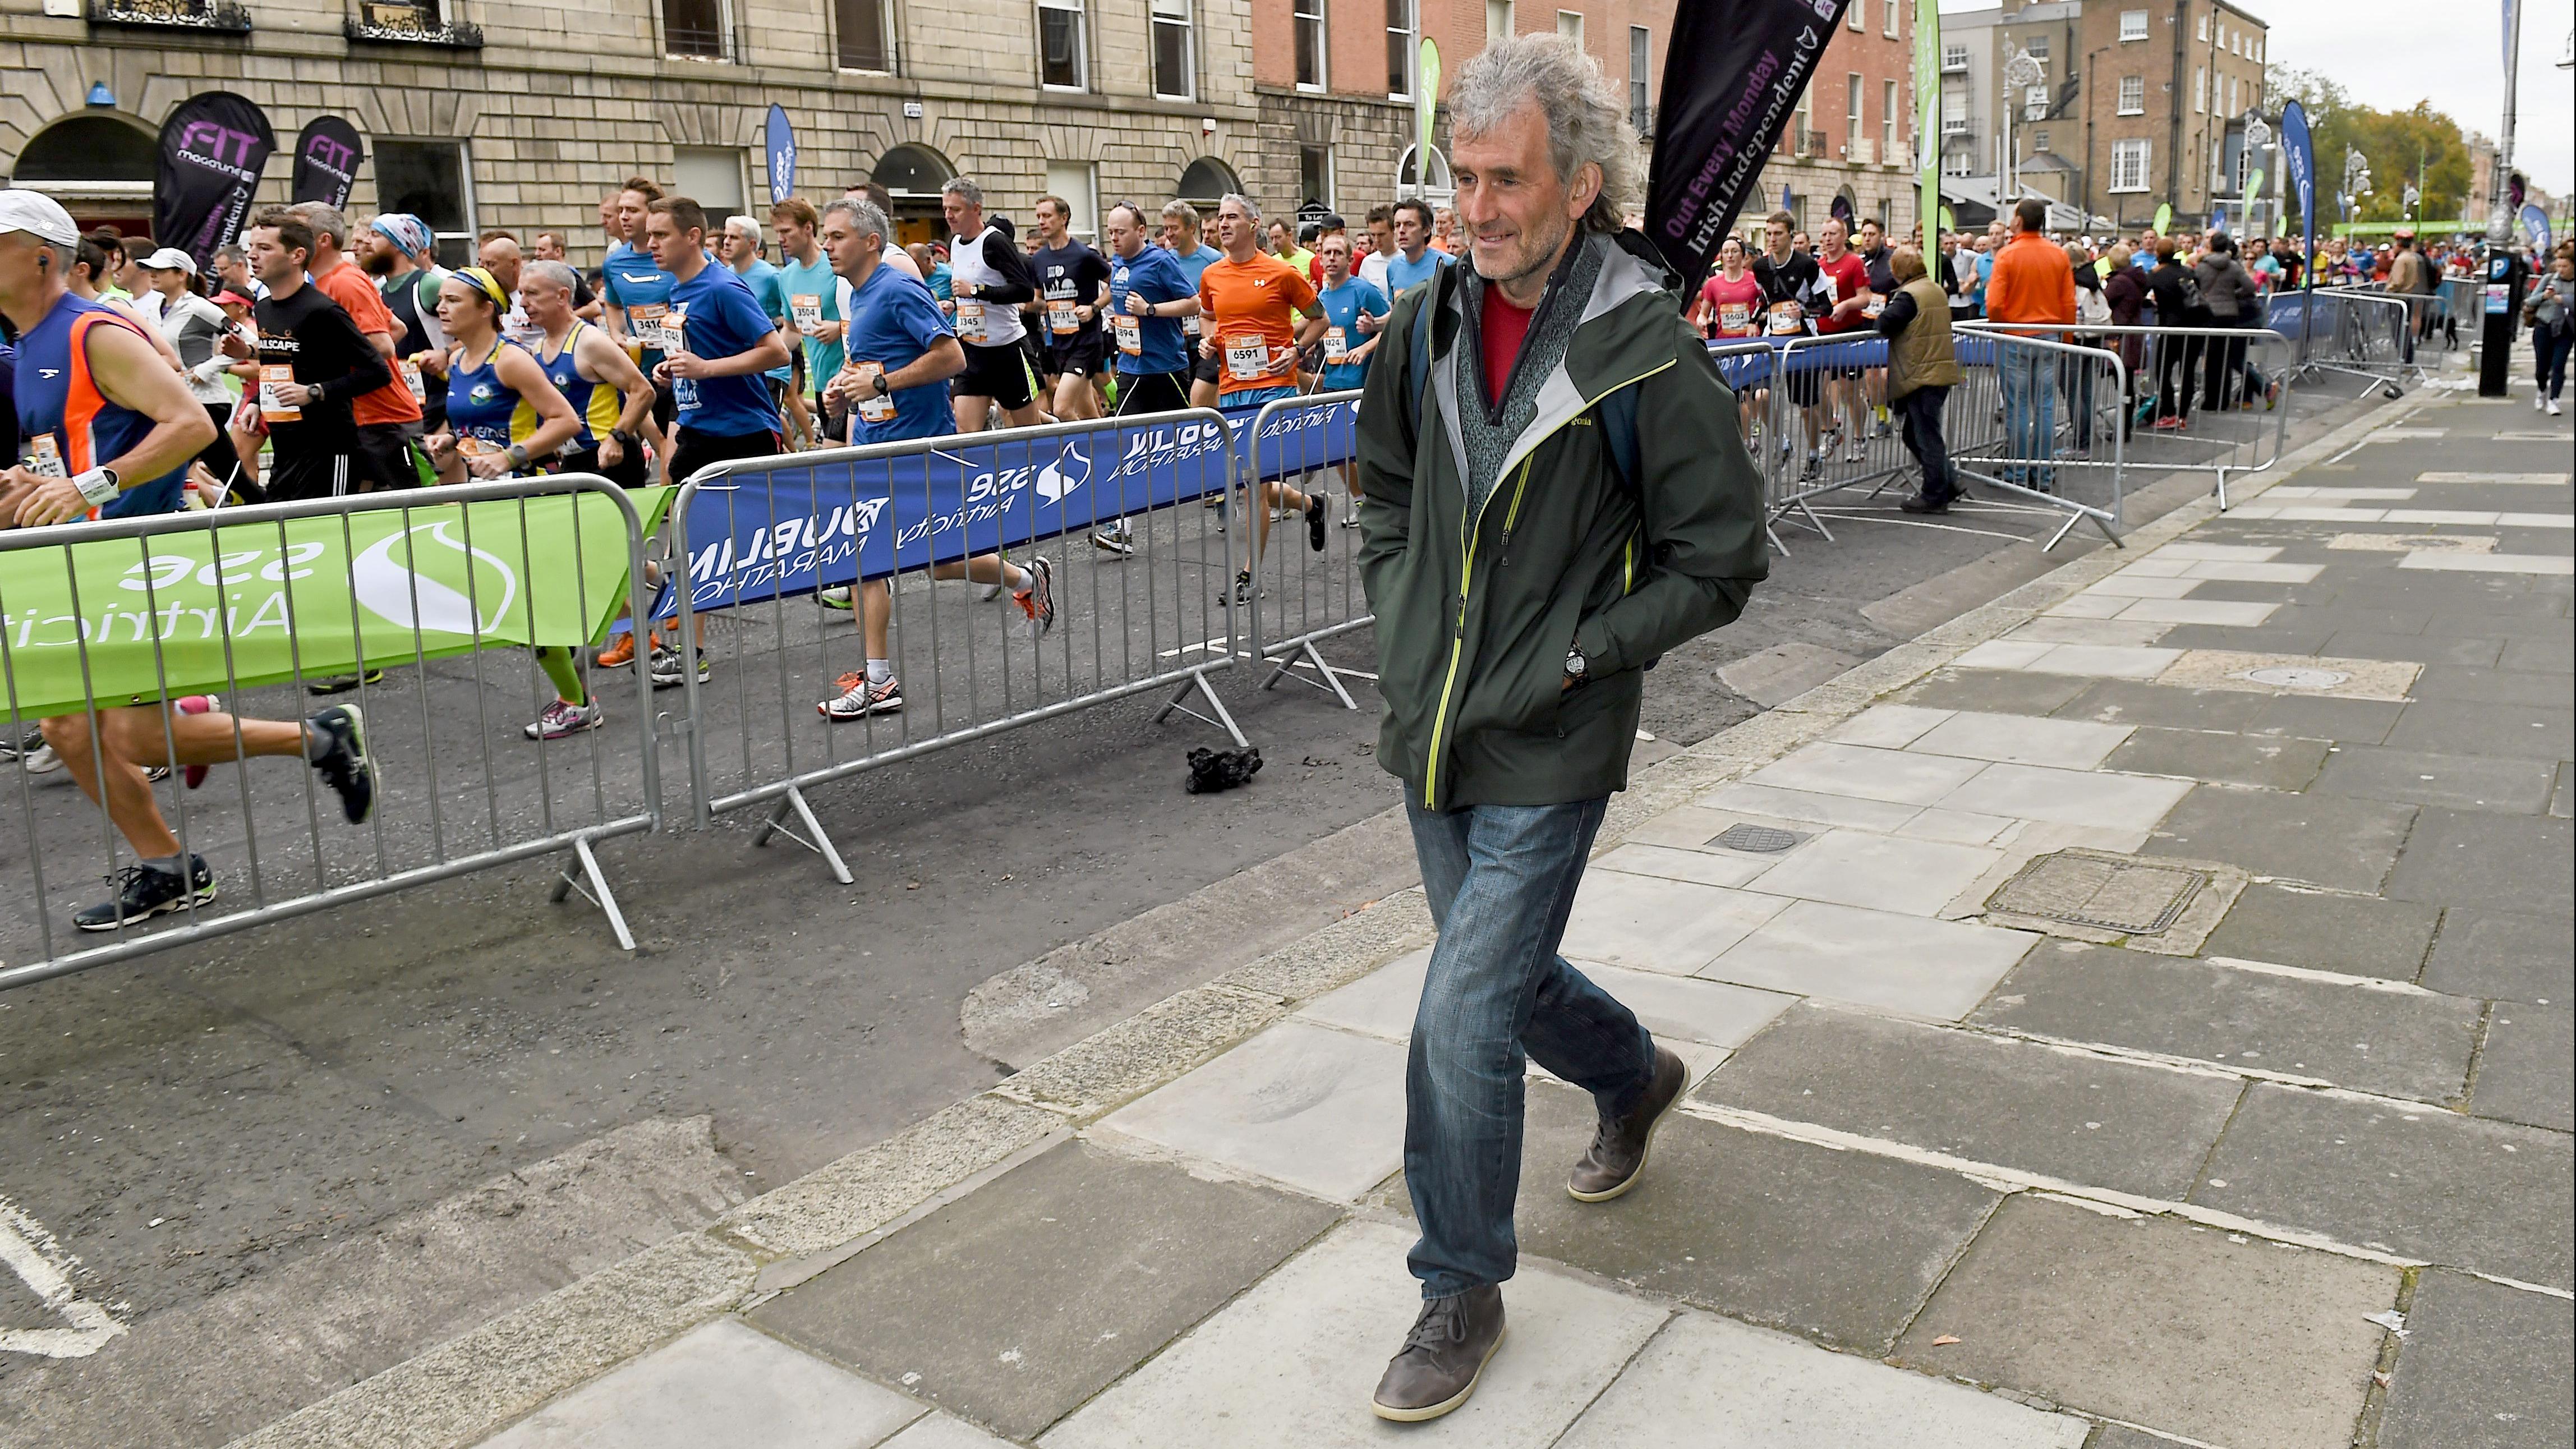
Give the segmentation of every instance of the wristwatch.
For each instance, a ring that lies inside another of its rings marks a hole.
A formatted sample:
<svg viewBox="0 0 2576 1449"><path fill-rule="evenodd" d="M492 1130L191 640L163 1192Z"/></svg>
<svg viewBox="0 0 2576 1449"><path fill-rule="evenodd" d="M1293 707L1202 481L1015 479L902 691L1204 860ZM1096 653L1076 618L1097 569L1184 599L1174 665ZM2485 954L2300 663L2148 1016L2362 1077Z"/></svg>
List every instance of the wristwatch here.
<svg viewBox="0 0 2576 1449"><path fill-rule="evenodd" d="M121 488L120 476L111 468L100 466L86 471L72 480L76 488L87 502L93 506L102 506L119 495Z"/></svg>
<svg viewBox="0 0 2576 1449"><path fill-rule="evenodd" d="M634 432L621 429L612 429L610 436L630 453L640 449L640 439Z"/></svg>
<svg viewBox="0 0 2576 1449"><path fill-rule="evenodd" d="M1588 660L1579 647L1569 648L1564 667L1565 675L1577 685L1586 682L1588 675Z"/></svg>
<svg viewBox="0 0 2576 1449"><path fill-rule="evenodd" d="M890 396L890 390L887 379L887 374L881 370L872 375L877 395L881 397Z"/></svg>
<svg viewBox="0 0 2576 1449"><path fill-rule="evenodd" d="M504 457L513 470L523 469L528 466L531 456L528 449L521 443L512 443L504 452Z"/></svg>

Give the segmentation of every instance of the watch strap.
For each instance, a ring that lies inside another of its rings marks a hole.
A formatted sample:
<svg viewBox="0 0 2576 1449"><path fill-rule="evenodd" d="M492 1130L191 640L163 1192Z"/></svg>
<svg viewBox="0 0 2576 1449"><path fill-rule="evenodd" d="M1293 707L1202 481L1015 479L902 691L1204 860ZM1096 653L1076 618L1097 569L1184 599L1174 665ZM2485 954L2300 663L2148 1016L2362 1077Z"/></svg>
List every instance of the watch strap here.
<svg viewBox="0 0 2576 1449"><path fill-rule="evenodd" d="M104 467L95 467L79 475L72 481L84 499L93 506L101 506L117 497L121 491L120 480L114 470Z"/></svg>

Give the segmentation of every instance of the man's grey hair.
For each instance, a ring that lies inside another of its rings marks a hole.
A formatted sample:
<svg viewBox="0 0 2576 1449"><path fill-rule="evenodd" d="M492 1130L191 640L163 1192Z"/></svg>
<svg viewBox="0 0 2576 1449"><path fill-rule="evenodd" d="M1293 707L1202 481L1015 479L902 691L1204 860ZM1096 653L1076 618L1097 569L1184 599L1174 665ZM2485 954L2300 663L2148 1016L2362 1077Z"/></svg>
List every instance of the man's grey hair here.
<svg viewBox="0 0 2576 1449"><path fill-rule="evenodd" d="M1261 213L1256 203L1242 193L1228 191L1219 200L1220 209L1227 201L1236 204L1251 221L1258 223L1261 219Z"/></svg>
<svg viewBox="0 0 2576 1449"><path fill-rule="evenodd" d="M549 260L533 260L523 264L521 273L522 283L531 278L537 279L548 285L569 293L575 289L578 274L567 263Z"/></svg>
<svg viewBox="0 0 2576 1449"><path fill-rule="evenodd" d="M892 235L892 227L884 211L863 197L846 197L826 204L820 213L826 220L835 213L847 215L852 232L861 236L875 234L882 240Z"/></svg>
<svg viewBox="0 0 2576 1449"><path fill-rule="evenodd" d="M941 188L942 196L955 195L970 205L980 208L984 205L984 195L978 183L963 177L955 177L946 181Z"/></svg>
<svg viewBox="0 0 2576 1449"><path fill-rule="evenodd" d="M346 250L349 241L350 223L344 212L317 201L294 204L287 209L299 218L317 235L328 234L335 248Z"/></svg>
<svg viewBox="0 0 2576 1449"><path fill-rule="evenodd" d="M751 215L735 214L725 218L723 225L727 233L739 229L757 243L763 238L760 225Z"/></svg>
<svg viewBox="0 0 2576 1449"><path fill-rule="evenodd" d="M1627 205L1640 188L1639 142L1627 119L1621 96L1591 57L1570 40L1554 35L1522 35L1487 47L1461 67L1449 97L1452 137L1488 135L1504 125L1526 104L1536 103L1547 120L1549 156L1559 178L1570 185L1585 164L1599 166L1602 187L1581 222L1585 229L1611 233L1621 228Z"/></svg>

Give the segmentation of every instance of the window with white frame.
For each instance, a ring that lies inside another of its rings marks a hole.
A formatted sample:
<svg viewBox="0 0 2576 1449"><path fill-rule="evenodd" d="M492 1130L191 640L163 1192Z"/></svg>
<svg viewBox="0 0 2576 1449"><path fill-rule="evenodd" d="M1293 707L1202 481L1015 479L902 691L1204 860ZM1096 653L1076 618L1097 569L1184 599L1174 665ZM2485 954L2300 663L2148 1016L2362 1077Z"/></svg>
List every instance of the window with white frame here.
<svg viewBox="0 0 2576 1449"><path fill-rule="evenodd" d="M2151 150L2151 140L2141 138L2114 140L2111 150L2110 192L2142 192L2146 190Z"/></svg>
<svg viewBox="0 0 2576 1449"><path fill-rule="evenodd" d="M1651 36L1647 26L1631 26L1629 30L1629 71L1628 86L1632 128L1649 140L1653 127L1651 112Z"/></svg>
<svg viewBox="0 0 2576 1449"><path fill-rule="evenodd" d="M1962 43L1944 42L1942 61L1942 69L1946 72L1965 71L1969 64L1969 47Z"/></svg>
<svg viewBox="0 0 2576 1449"><path fill-rule="evenodd" d="M1487 41L1489 45L1511 38L1515 33L1515 11L1514 0L1487 0L1486 7L1487 31Z"/></svg>
<svg viewBox="0 0 2576 1449"><path fill-rule="evenodd" d="M1854 0L1847 13L1848 27L1854 31L1864 31L1866 26L1866 7L1865 0Z"/></svg>
<svg viewBox="0 0 2576 1449"><path fill-rule="evenodd" d="M1191 99L1194 94L1191 0L1151 0L1152 54L1152 76L1155 95L1165 99Z"/></svg>
<svg viewBox="0 0 2576 1449"><path fill-rule="evenodd" d="M1847 109L1845 146L1846 156L1856 159L1862 143L1864 123L1864 77L1857 73L1847 73Z"/></svg>
<svg viewBox="0 0 2576 1449"><path fill-rule="evenodd" d="M2203 12L2198 18L2196 38L2199 43L2208 43L2211 38L2211 17L2207 12Z"/></svg>
<svg viewBox="0 0 2576 1449"><path fill-rule="evenodd" d="M2117 97L2117 115L2143 115L2145 111L2144 101L2145 89L2144 76L2130 75L2119 78Z"/></svg>
<svg viewBox="0 0 2576 1449"><path fill-rule="evenodd" d="M1585 18L1581 12L1558 10L1556 14L1556 27L1559 37L1572 42L1579 49L1583 47Z"/></svg>
<svg viewBox="0 0 2576 1449"><path fill-rule="evenodd" d="M2051 48L2050 37L2044 33L2026 36L2023 48L2036 60L2044 64L2051 58Z"/></svg>
<svg viewBox="0 0 2576 1449"><path fill-rule="evenodd" d="M2145 41L2148 37L2148 12L2144 10L2125 10L2120 13L2119 40L2124 43Z"/></svg>
<svg viewBox="0 0 2576 1449"><path fill-rule="evenodd" d="M836 22L836 63L839 69L873 73L891 73L896 66L889 38L891 31L886 12L887 0L835 0L834 11Z"/></svg>
<svg viewBox="0 0 2576 1449"><path fill-rule="evenodd" d="M2227 188L2226 141L2223 136L2213 140L2211 147L2211 172L2210 189L2213 194L2223 194Z"/></svg>
<svg viewBox="0 0 2576 1449"><path fill-rule="evenodd" d="M1073 235L1087 239L1096 238L1096 169L1090 162L1049 160L1046 164L1046 184L1048 193L1058 197L1066 203L1068 229Z"/></svg>
<svg viewBox="0 0 2576 1449"><path fill-rule="evenodd" d="M1415 0L1386 0L1388 97L1400 100L1411 99L1414 91L1417 58L1418 14Z"/></svg>
<svg viewBox="0 0 2576 1449"><path fill-rule="evenodd" d="M2031 148L2034 153L2044 153L2050 150L2049 132L2045 129L2035 129L2032 133Z"/></svg>
<svg viewBox="0 0 2576 1449"><path fill-rule="evenodd" d="M1331 148L1324 146L1300 145L1299 150L1299 183L1300 207L1321 206L1329 211L1333 206L1333 169Z"/></svg>
<svg viewBox="0 0 2576 1449"><path fill-rule="evenodd" d="M2206 114L2208 107L2209 90L2208 83L2208 72L2206 67L2195 67L2194 76L2194 105L2195 113Z"/></svg>
<svg viewBox="0 0 2576 1449"><path fill-rule="evenodd" d="M2231 76L2227 78L2227 103L2225 114L2233 116L2241 114L2239 105L2240 93L2240 77Z"/></svg>
<svg viewBox="0 0 2576 1449"><path fill-rule="evenodd" d="M1884 11L1884 34L1889 37L1896 37L1900 34L1902 7L1902 0L1885 0Z"/></svg>
<svg viewBox="0 0 2576 1449"><path fill-rule="evenodd" d="M1325 0L1295 0L1293 17L1296 85L1301 90L1324 90L1328 82L1328 58Z"/></svg>
<svg viewBox="0 0 2576 1449"><path fill-rule="evenodd" d="M739 148L677 147L674 153L673 182L676 194L697 200L711 219L711 227L721 227L722 219L745 211L745 152Z"/></svg>
<svg viewBox="0 0 2576 1449"><path fill-rule="evenodd" d="M1085 18L1081 0L1039 0L1039 55L1043 87L1076 90L1086 89Z"/></svg>
<svg viewBox="0 0 2576 1449"><path fill-rule="evenodd" d="M1897 139L1897 126L1900 107L1899 81L1887 78L1882 84L1883 102L1879 160L1883 163L1890 162L1894 156Z"/></svg>
<svg viewBox="0 0 2576 1449"><path fill-rule="evenodd" d="M1941 166L1942 175L1950 177L1966 177L1973 174L1974 157L1971 152L1963 149L1944 156Z"/></svg>

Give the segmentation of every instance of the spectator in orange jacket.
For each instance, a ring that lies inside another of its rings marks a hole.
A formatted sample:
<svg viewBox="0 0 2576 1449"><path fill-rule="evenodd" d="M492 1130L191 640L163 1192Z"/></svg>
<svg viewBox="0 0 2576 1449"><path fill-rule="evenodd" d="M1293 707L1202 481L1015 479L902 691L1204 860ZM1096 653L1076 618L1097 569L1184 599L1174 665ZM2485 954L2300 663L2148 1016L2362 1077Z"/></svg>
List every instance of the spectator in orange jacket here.
<svg viewBox="0 0 2576 1449"><path fill-rule="evenodd" d="M2049 344L2063 344L2064 333L2049 331L2023 334L2042 340L2003 344L1997 363L2005 411L2006 452L1998 475L2008 484L2046 494L2054 489L2055 381L2060 353ZM1986 315L1990 322L2013 324L2072 324L2077 316L2071 265L2064 251L2045 235L2046 203L2024 198L2014 209L2012 238L1996 257L1987 290Z"/></svg>

